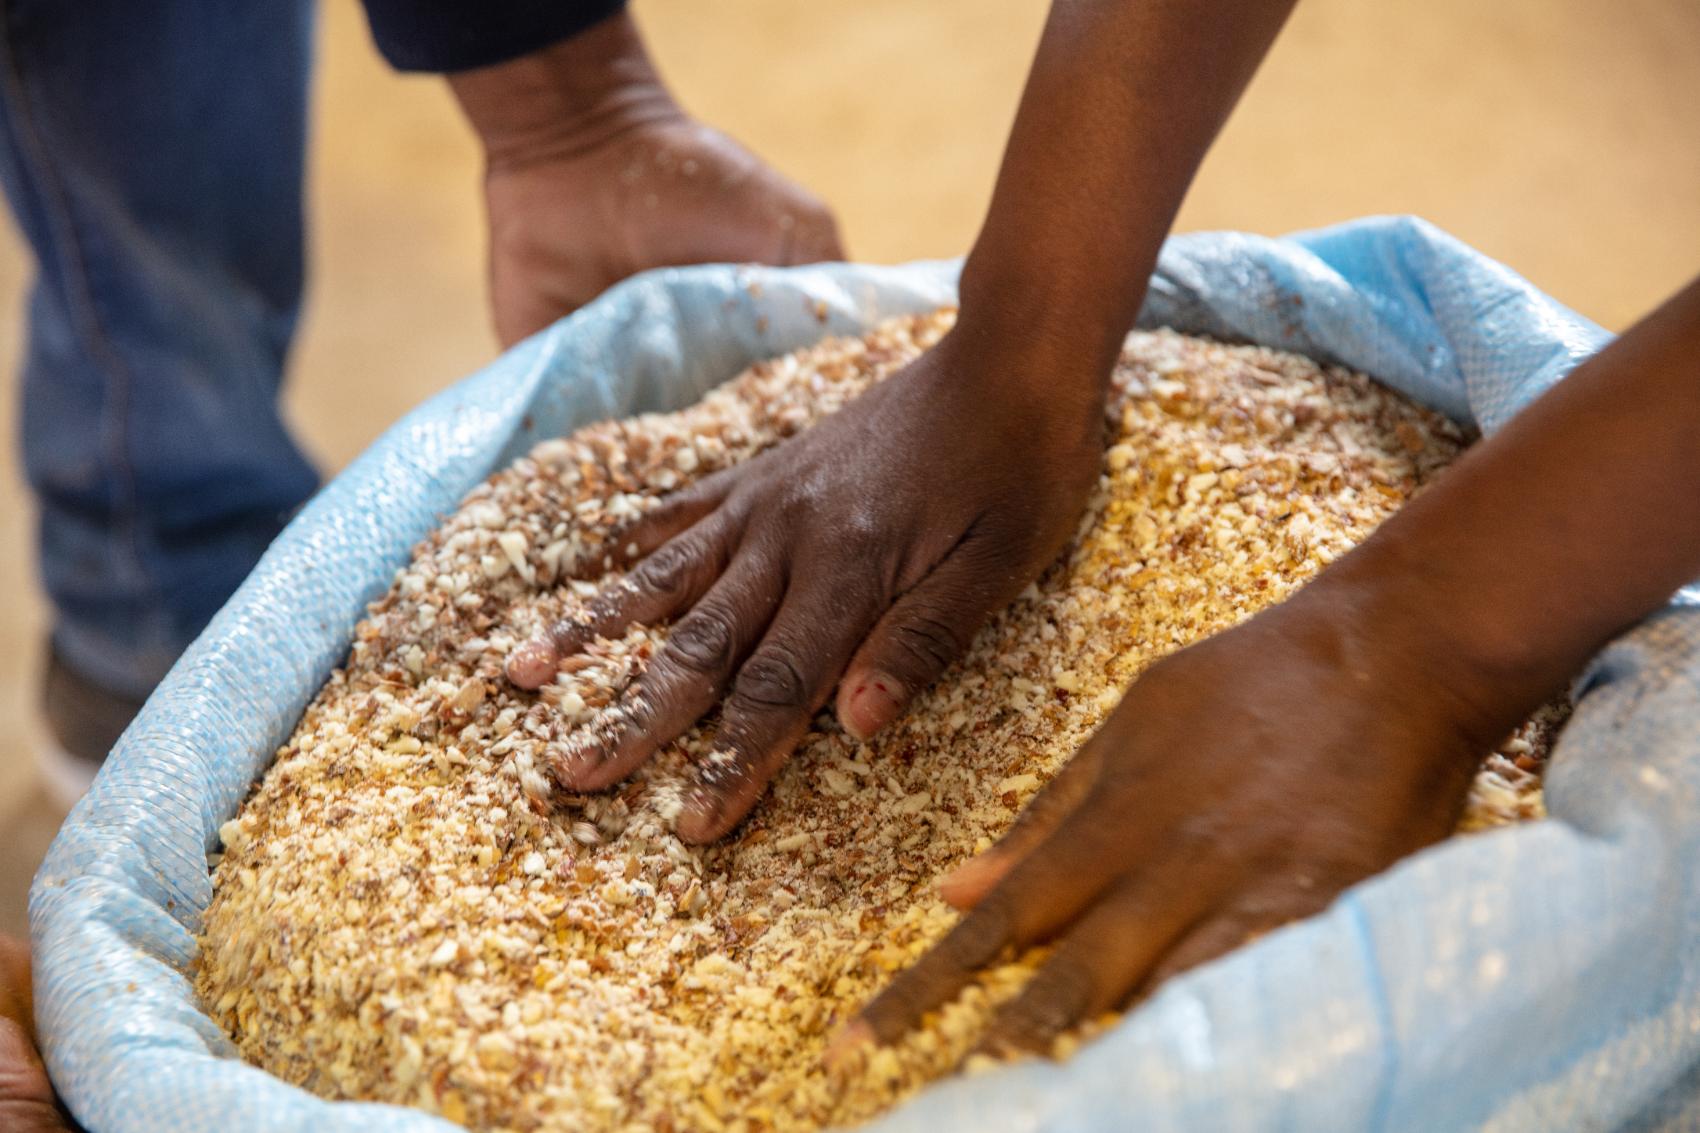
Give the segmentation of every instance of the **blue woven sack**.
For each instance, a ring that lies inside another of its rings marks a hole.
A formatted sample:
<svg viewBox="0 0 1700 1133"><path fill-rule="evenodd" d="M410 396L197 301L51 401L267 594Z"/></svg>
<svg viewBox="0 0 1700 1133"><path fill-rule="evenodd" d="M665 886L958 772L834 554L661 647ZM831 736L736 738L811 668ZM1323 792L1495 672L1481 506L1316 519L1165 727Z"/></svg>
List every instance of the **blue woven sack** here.
<svg viewBox="0 0 1700 1133"><path fill-rule="evenodd" d="M936 1087L876 1125L882 1133L1089 1131L1643 1131L1700 1127L1700 616L1683 596L1605 651L1577 683L1578 710L1555 750L1546 791L1552 820L1438 845L1351 889L1327 911L1176 981L1065 1065L1038 1062ZM628 282L407 415L309 505L151 698L57 838L30 894L39 1024L49 1070L73 1112L94 1133L227 1133L231 1130L412 1133L453 1128L418 1111L322 1101L246 1065L197 1005L186 973L211 890L205 855L347 646L354 624L418 541L475 483L543 438L607 416L684 406L752 361L954 299L955 263L888 268L840 265L786 270L703 267L653 272ZM1167 245L1140 324L1268 344L1363 370L1455 419L1492 431L1608 338L1509 271L1417 220L1370 219L1276 241L1238 234L1181 235Z"/></svg>

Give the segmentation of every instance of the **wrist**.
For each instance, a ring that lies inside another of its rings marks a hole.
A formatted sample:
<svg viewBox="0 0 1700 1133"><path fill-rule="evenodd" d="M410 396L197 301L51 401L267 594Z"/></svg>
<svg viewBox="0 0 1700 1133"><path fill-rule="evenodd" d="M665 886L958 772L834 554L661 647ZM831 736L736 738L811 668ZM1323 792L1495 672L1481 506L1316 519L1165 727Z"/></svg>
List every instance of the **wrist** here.
<svg viewBox="0 0 1700 1133"><path fill-rule="evenodd" d="M1293 605L1327 608L1339 621L1343 638L1342 664L1355 674L1368 674L1376 689L1398 690L1396 694L1420 703L1425 713L1443 718L1476 756L1498 742L1571 676L1542 645L1541 626L1509 626L1500 611L1481 601L1467 588L1437 585L1420 539L1408 535L1394 522L1324 572L1293 599Z"/></svg>
<svg viewBox="0 0 1700 1133"><path fill-rule="evenodd" d="M684 117L649 59L633 19L623 11L566 40L509 62L448 75L449 85L482 146L489 169L513 168L538 161L570 158L589 152L634 128L659 121L678 121Z"/></svg>
<svg viewBox="0 0 1700 1133"><path fill-rule="evenodd" d="M1095 419L1100 414L1126 335L1125 329L1112 329L1105 321L1044 289L984 283L964 268L957 321L948 339L959 352L961 373L974 374L998 386L999 395L1037 402L1050 401L1059 410L1074 406L1090 406Z"/></svg>
<svg viewBox="0 0 1700 1133"><path fill-rule="evenodd" d="M1148 264L1109 262L1095 251L1071 252L1030 246L1021 234L989 221L963 264L959 284L960 306L959 324L1014 346L1066 358L1101 375L1104 389L1141 305L1155 260L1154 250Z"/></svg>
<svg viewBox="0 0 1700 1133"><path fill-rule="evenodd" d="M1085 337L1068 333L1068 328L1016 311L1007 312L980 306L971 311L963 306L952 330L934 349L949 359L946 370L971 387L976 395L1021 410L1030 417L1072 420L1084 417L1099 431L1113 367L1120 350L1106 352Z"/></svg>

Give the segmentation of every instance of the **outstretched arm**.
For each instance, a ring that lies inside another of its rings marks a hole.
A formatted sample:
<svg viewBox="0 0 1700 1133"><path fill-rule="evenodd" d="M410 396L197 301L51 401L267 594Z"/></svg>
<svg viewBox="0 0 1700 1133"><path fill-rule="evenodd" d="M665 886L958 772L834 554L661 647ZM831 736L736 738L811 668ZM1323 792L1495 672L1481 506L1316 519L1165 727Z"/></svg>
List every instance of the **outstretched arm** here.
<svg viewBox="0 0 1700 1133"><path fill-rule="evenodd" d="M1000 326L1000 333L1057 339L1079 361L1067 376L1105 378L1138 311L1164 238L1203 158L1294 4L1290 0L1057 0L1052 9L1022 98L985 224L965 264L961 286L963 318ZM1063 380L1063 375L1035 375L1038 382Z"/></svg>
<svg viewBox="0 0 1700 1133"><path fill-rule="evenodd" d="M1004 841L945 882L946 899L971 911L942 943L879 995L842 1042L893 1041L1007 947L1057 940L1057 947L1028 988L1002 1012L990 1043L1041 1049L1062 1031L1282 923L1322 910L1341 890L1451 832L1482 754L1582 669L1589 657L1700 574L1700 287L1697 280L1445 472L1441 480L1287 602L1154 665Z"/></svg>
<svg viewBox="0 0 1700 1133"><path fill-rule="evenodd" d="M644 561L597 606L588 624L565 623L517 651L507 669L515 683L533 688L550 679L560 658L630 622L677 618L668 645L629 695L626 730L607 743L586 748L554 773L571 790L599 789L618 781L726 696L717 744L733 756L698 787L679 822L682 836L703 842L721 836L747 812L836 686L838 717L851 732L866 736L885 726L963 650L980 624L1050 563L1071 532L1100 469L1105 386L1185 187L1290 8L1291 0L1057 0L1042 38L985 224L963 271L959 323L935 349L808 433L677 494L620 539Z"/></svg>

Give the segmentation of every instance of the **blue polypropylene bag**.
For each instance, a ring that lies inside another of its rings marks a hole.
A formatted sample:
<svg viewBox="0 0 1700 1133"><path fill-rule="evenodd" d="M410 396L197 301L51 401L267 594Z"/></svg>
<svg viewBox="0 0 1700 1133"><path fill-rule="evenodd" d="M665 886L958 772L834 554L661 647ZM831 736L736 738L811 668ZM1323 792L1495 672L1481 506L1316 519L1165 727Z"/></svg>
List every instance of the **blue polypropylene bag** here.
<svg viewBox="0 0 1700 1133"><path fill-rule="evenodd" d="M1037 1062L934 1088L878 1124L884 1133L956 1130L1438 1131L1676 1130L1700 1128L1700 903L1693 863L1700 854L1700 611L1676 603L1603 652L1577 684L1578 707L1554 754L1546 792L1552 820L1444 843L1352 889L1324 913L1180 979L1065 1065ZM954 299L955 264L890 268L836 265L779 271L715 266L653 272L628 282L407 415L309 505L151 698L57 838L30 894L38 1021L49 1071L72 1111L95 1133L227 1133L230 1129L400 1133L452 1127L410 1109L322 1101L246 1065L196 1003L186 974L211 890L205 855L308 701L346 652L353 625L423 535L476 483L540 439L607 416L684 406L753 360ZM1276 241L1231 233L1178 236L1166 246L1140 324L1269 344L1358 368L1459 420L1491 431L1608 338L1504 268L1417 220L1375 218Z"/></svg>

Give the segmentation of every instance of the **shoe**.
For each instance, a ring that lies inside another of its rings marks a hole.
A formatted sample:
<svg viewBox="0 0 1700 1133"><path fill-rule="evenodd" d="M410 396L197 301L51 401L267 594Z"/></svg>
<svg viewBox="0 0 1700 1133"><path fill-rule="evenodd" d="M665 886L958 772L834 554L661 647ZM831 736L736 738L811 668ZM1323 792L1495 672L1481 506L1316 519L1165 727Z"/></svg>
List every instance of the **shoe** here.
<svg viewBox="0 0 1700 1133"><path fill-rule="evenodd" d="M50 646L44 678L42 700L42 733L36 745L39 769L49 793L66 810L85 794L113 746L143 705L144 700L115 693L95 683L69 667Z"/></svg>

